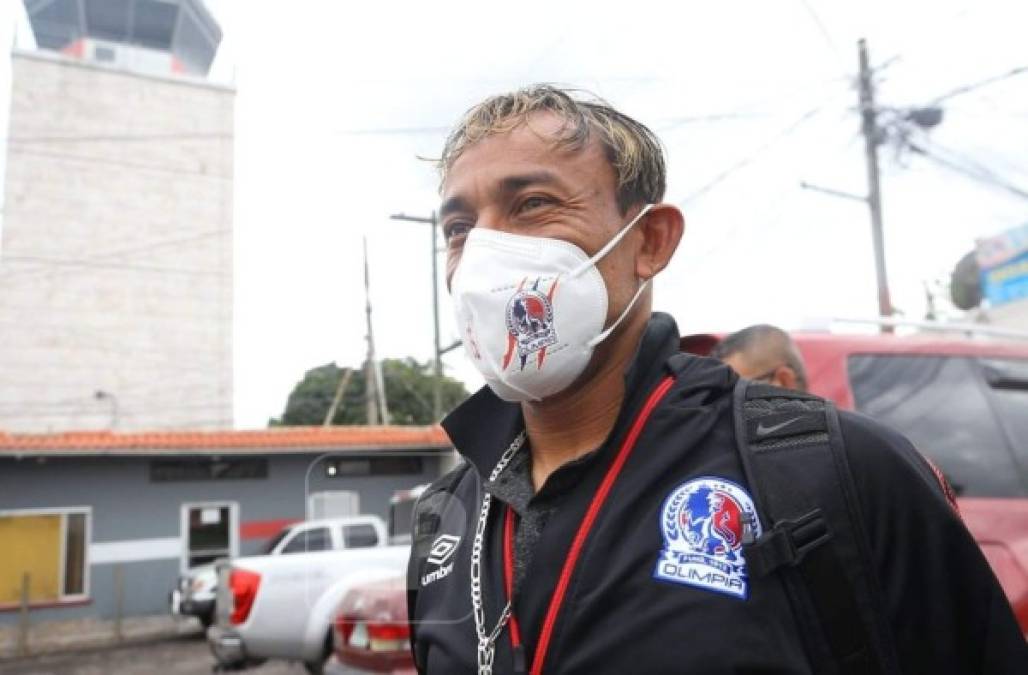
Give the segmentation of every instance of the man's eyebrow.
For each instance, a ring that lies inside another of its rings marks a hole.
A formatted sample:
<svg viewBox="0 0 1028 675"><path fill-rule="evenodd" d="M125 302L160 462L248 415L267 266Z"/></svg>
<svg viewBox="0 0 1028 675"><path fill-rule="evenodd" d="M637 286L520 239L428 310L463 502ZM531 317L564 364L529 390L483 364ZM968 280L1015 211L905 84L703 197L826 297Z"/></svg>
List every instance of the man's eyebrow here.
<svg viewBox="0 0 1028 675"><path fill-rule="evenodd" d="M500 181L499 190L504 193L513 193L528 186L538 184L559 184L562 182L557 174L544 170L534 172L506 177Z"/></svg>
<svg viewBox="0 0 1028 675"><path fill-rule="evenodd" d="M441 219L454 212L465 211L469 211L470 208L466 200L459 196L455 196L445 200L440 207L439 212L439 218Z"/></svg>
<svg viewBox="0 0 1028 675"><path fill-rule="evenodd" d="M562 185L563 183L558 175L546 170L541 170L523 174L509 176L501 179L497 188L498 192L505 194L511 194L531 185ZM468 202L460 196L455 196L445 200L439 208L439 218L441 219L454 212L472 210Z"/></svg>

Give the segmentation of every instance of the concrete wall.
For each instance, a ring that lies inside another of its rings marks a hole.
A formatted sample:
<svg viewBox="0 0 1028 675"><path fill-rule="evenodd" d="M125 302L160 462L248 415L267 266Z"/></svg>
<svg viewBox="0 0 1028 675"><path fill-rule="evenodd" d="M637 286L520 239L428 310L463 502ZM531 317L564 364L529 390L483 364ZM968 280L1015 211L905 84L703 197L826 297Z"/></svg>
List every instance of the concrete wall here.
<svg viewBox="0 0 1028 675"><path fill-rule="evenodd" d="M12 58L12 87L0 262L0 428L10 431L50 431L112 427L128 430L174 427L225 428L232 426L232 308L233 90L194 80L150 77L68 59L53 54L16 52ZM93 398L97 389L112 393L117 400Z"/></svg>
<svg viewBox="0 0 1028 675"><path fill-rule="evenodd" d="M123 559L90 564L90 605L32 610L34 619L89 617L112 618L115 609L114 566L121 563L125 582L125 611L129 616L167 612L167 595L178 576L186 545L181 525L182 505L189 502L226 501L237 502L240 524L287 519L304 519L308 493L326 490L355 490L360 494L361 512L387 517L390 496L396 491L433 480L439 474L440 458L426 454L421 475L390 475L341 478L328 478L320 462L321 454L269 457L268 479L174 482L151 482L148 458L0 458L0 511L17 509L90 506L91 510L90 560L106 548L106 557ZM132 561L132 555L111 555L112 542L150 546L150 559ZM266 543L264 539L240 540L240 555L254 554ZM0 624L17 622L17 612L0 611Z"/></svg>

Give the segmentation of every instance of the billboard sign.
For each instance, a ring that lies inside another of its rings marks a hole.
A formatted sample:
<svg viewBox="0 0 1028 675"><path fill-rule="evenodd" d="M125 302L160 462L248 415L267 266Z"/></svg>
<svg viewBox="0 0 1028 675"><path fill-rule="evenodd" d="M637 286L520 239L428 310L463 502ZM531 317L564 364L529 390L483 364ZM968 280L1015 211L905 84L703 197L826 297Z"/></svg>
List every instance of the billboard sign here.
<svg viewBox="0 0 1028 675"><path fill-rule="evenodd" d="M1028 299L1028 223L1019 227L1009 230L997 236L978 240L976 244L976 256L981 272L981 284L983 296L993 307L1023 299Z"/></svg>

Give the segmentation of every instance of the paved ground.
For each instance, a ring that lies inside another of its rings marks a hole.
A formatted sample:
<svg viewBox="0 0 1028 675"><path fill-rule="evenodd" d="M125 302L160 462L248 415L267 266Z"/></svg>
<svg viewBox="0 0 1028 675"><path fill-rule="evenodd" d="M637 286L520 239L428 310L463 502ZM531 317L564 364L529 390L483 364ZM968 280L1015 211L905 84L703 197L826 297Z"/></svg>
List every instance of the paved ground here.
<svg viewBox="0 0 1028 675"><path fill-rule="evenodd" d="M64 652L82 652L117 645L118 626L113 622L87 617L78 619L47 621L30 621L27 636L29 653L36 656ZM200 634L202 629L198 621L192 618L176 620L168 614L132 617L124 621L121 627L122 643L133 644ZM0 663L5 659L20 655L23 638L19 623L0 625ZM0 672L4 672L4 667L0 665Z"/></svg>
<svg viewBox="0 0 1028 675"><path fill-rule="evenodd" d="M211 673L214 660L203 637L196 633L121 647L98 648L74 653L62 653L25 659L0 661L0 673L8 675L207 675ZM271 662L242 673L256 675L303 675L306 671L298 664L289 664L282 662Z"/></svg>

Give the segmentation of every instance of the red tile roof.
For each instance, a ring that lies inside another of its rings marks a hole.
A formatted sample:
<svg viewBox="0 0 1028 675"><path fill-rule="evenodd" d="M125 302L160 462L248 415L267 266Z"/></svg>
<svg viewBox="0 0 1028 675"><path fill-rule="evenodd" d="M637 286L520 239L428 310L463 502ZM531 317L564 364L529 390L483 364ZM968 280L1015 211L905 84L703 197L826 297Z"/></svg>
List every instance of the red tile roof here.
<svg viewBox="0 0 1028 675"><path fill-rule="evenodd" d="M328 427L283 427L255 430L227 431L170 431L138 432L82 431L42 434L19 434L0 432L0 455L14 455L179 454L196 452L200 454L268 454L331 450L374 450L447 449L453 446L440 426L332 426Z"/></svg>

